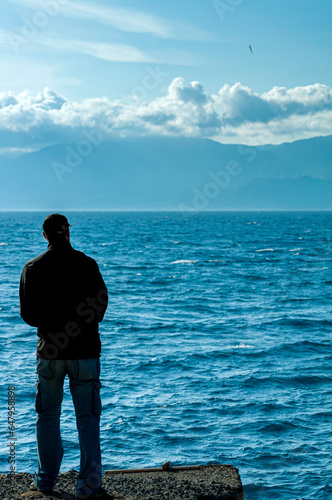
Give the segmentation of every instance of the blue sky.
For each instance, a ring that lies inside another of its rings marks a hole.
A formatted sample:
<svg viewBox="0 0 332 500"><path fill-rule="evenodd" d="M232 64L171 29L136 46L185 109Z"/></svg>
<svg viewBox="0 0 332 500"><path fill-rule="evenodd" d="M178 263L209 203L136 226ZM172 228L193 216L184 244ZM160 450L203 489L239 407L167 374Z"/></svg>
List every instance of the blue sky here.
<svg viewBox="0 0 332 500"><path fill-rule="evenodd" d="M34 147L49 143L75 129L97 125L106 133L124 136L130 134L168 135L181 133L188 136L207 137L226 143L233 142L252 144L277 143L331 133L332 69L330 62L332 42L332 3L328 0L281 0L268 2L260 0L170 0L163 2L149 0L95 1L53 0L3 0L0 5L0 140L8 142L8 147Z"/></svg>

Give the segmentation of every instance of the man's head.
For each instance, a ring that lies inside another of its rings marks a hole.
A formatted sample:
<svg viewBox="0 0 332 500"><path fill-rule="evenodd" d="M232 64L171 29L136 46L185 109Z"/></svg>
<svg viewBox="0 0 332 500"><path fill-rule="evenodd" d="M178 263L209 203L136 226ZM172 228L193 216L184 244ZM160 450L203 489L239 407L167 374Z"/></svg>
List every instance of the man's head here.
<svg viewBox="0 0 332 500"><path fill-rule="evenodd" d="M57 240L66 239L69 241L69 229L70 225L66 217L57 213L55 213L50 215L44 220L43 225L43 231L44 237L48 240L46 241L52 242Z"/></svg>

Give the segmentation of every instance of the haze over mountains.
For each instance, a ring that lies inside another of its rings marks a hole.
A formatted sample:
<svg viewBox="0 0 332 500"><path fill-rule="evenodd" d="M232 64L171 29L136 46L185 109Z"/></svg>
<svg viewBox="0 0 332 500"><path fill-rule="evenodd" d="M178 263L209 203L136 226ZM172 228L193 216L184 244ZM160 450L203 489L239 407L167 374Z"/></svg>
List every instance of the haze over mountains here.
<svg viewBox="0 0 332 500"><path fill-rule="evenodd" d="M130 138L107 140L101 137L97 130L87 131L80 142L73 144L59 144L13 158L2 156L0 160L0 210L232 210L332 210L332 136L320 137L273 146L253 147L238 145L225 145L206 139L160 137Z"/></svg>

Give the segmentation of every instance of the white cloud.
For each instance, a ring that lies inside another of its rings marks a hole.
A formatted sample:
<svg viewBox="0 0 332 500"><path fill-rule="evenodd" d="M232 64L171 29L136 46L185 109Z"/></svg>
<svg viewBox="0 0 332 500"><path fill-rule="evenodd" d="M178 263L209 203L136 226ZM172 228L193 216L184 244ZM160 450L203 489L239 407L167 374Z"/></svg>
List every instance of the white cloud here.
<svg viewBox="0 0 332 500"><path fill-rule="evenodd" d="M312 114L304 115L292 115L283 119L275 119L268 122L247 122L236 126L230 125L223 126L219 132L210 138L220 142L232 144L236 143L250 145L280 144L286 142L291 142L302 139L308 139L314 137L331 135L332 129L332 113L329 109Z"/></svg>
<svg viewBox="0 0 332 500"><path fill-rule="evenodd" d="M183 78L176 78L172 83L169 88L169 97L173 100L177 100L185 102L195 102L198 104L207 103L207 97L204 91L203 85L196 81L192 82L188 85L185 84Z"/></svg>
<svg viewBox="0 0 332 500"><path fill-rule="evenodd" d="M9 93L1 92L0 95L0 108L6 107L12 105L16 105L18 102L13 93L14 92L7 92Z"/></svg>
<svg viewBox="0 0 332 500"><path fill-rule="evenodd" d="M287 89L284 87L275 87L270 91L262 95L262 99L276 107L279 107L284 115L299 114L307 114L310 112L316 112L322 109L332 109L332 89L319 83L302 87L296 87L292 89Z"/></svg>
<svg viewBox="0 0 332 500"><path fill-rule="evenodd" d="M51 17L58 15L77 20L86 20L104 25L110 26L117 30L133 33L141 33L150 34L162 38L168 39L172 38L194 40L211 40L211 35L198 28L186 25L178 21L168 21L148 12L141 11L143 9L122 8L111 6L102 6L87 2L68 0L11 0L11 3L27 8L33 9L35 16L37 12L45 12Z"/></svg>
<svg viewBox="0 0 332 500"><path fill-rule="evenodd" d="M106 8L99 7L95 5L81 2L66 1L65 15L77 18L93 19L103 24L106 24L123 31L138 33L150 33L158 36L167 38L170 37L170 31L168 26L160 19L148 13L144 13L139 10L114 8L110 6Z"/></svg>
<svg viewBox="0 0 332 500"><path fill-rule="evenodd" d="M48 88L45 88L43 92L38 93L35 99L33 100L37 107L38 105L42 108L46 110L57 109L61 109L62 106L66 101L63 97L59 96L51 89L47 87Z"/></svg>
<svg viewBox="0 0 332 500"><path fill-rule="evenodd" d="M149 102L141 102L137 99L112 101L105 97L86 99L81 102L68 101L49 88L33 97L29 92L17 93L9 92L0 94L0 136L5 147L33 147L37 144L46 144L79 140L83 130L90 128L99 128L105 136L148 135L170 135L206 138L213 138L221 142L250 144L254 145L271 143L276 144L321 135L329 135L332 130L332 113L331 100L332 90L327 86L318 84L290 89L274 88L261 95L238 83L232 86L224 85L216 95L208 96L200 82L185 83L184 78L176 78L170 85L166 94Z"/></svg>
<svg viewBox="0 0 332 500"><path fill-rule="evenodd" d="M39 52L44 58L45 48L51 49L52 54L62 53L73 54L81 54L88 55L100 60L115 62L127 62L141 63L154 62L162 64L168 64L186 66L197 64L197 57L189 52L179 50L175 51L169 50L150 50L146 52L135 46L121 43L116 43L102 42L93 40L67 39L59 37L47 36L44 33L37 30L31 32L31 37L24 36L24 33L8 31L0 28L0 47L2 46L7 57L12 57L12 53L17 54L22 50L35 56ZM7 71L19 66L17 62L11 66Z"/></svg>
<svg viewBox="0 0 332 500"><path fill-rule="evenodd" d="M59 14L60 15L71 18L88 20L111 26L119 30L136 33L149 33L166 38L170 36L169 29L165 23L156 16L138 10L117 8L112 6L102 7L92 3L82 2L78 2L67 0L51 0L51 3L44 0L11 0L11 3L18 5L22 7L32 9L35 13L40 11L48 13L52 17Z"/></svg>
<svg viewBox="0 0 332 500"><path fill-rule="evenodd" d="M54 39L45 37L42 41L44 46L46 45L59 51L59 49L74 53L81 53L89 55L102 60L117 62L152 62L155 60L143 52L135 47L124 44L116 44L96 42L91 41L87 42L76 40L66 40Z"/></svg>
<svg viewBox="0 0 332 500"><path fill-rule="evenodd" d="M222 87L217 95L213 97L216 106L222 110L223 114L224 123L232 125L237 125L248 122L257 122L268 123L277 119L283 120L290 116L304 114L315 113L324 109L332 109L332 89L325 85L317 84L289 89L278 87L274 87L270 91L260 95L254 92L249 88L244 86L237 82L235 85L231 86L227 84Z"/></svg>
<svg viewBox="0 0 332 500"><path fill-rule="evenodd" d="M255 93L249 88L238 83L232 86L228 84L226 84L222 87L217 95L213 97L215 104L222 114L224 123L230 123L234 125L238 125L246 121L255 122L267 122L275 116L272 105L261 97L259 94Z"/></svg>

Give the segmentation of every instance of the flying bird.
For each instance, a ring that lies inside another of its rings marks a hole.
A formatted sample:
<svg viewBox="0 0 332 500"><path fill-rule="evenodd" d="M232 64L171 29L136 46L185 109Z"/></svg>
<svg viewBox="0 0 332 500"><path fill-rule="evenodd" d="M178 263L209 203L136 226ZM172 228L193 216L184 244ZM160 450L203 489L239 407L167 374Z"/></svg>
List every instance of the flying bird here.
<svg viewBox="0 0 332 500"><path fill-rule="evenodd" d="M253 51L251 45L249 45L249 48L252 53L253 53Z"/></svg>

